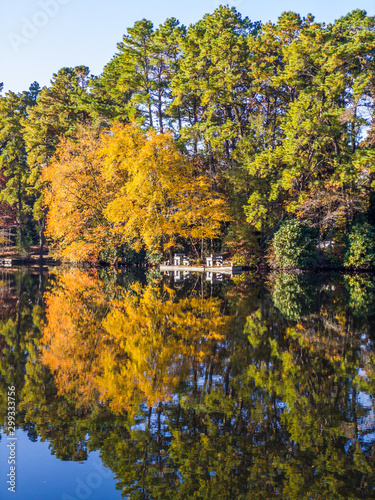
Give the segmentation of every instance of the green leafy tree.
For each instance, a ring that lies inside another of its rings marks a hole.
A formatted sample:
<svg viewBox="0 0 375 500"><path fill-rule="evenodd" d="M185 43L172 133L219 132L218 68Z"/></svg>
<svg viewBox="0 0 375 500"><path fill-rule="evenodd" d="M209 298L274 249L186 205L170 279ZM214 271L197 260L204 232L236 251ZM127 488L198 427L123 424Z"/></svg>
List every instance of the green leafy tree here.
<svg viewBox="0 0 375 500"><path fill-rule="evenodd" d="M203 19L190 27L181 43L183 52L178 71L172 82L173 95L177 96L172 106L179 106L184 109L185 117L183 135L192 141L194 148L198 149L198 141L202 143L203 153L208 155L210 168L215 169L213 151L218 150L229 159L230 153L234 150L239 139L248 132L250 117L256 106L256 99L251 87L252 76L249 70L250 65L248 40L257 30L258 24L251 23L248 18L243 18L234 8L220 7L214 13L205 15Z"/></svg>
<svg viewBox="0 0 375 500"><path fill-rule="evenodd" d="M0 97L0 171L6 179L4 187L0 194L0 200L10 207L15 207L17 216L18 243L21 249L24 249L27 242L27 224L31 209L31 200L28 191L30 180L30 170L27 159L26 147L22 127L22 121L25 117L29 94L25 92L21 94L16 94L12 92L8 92L5 96Z"/></svg>
<svg viewBox="0 0 375 500"><path fill-rule="evenodd" d="M154 55L153 46L153 38L154 28L151 22L144 19L135 23L133 27L128 29L128 33L118 45L118 52L107 66L99 80L94 83L94 89L103 90L110 98L113 104L112 118L124 117L127 121L130 117L146 121L147 125L152 127L154 124L152 91L155 85L152 75L152 71Z"/></svg>
<svg viewBox="0 0 375 500"><path fill-rule="evenodd" d="M371 113L366 114L363 110L373 98L373 28L375 20L364 12L356 10L326 28L309 18L301 24L299 29L290 32L290 38L282 53L283 65L279 67L273 81L281 92L287 80L293 91L289 105L280 110L280 133L277 142L271 142L251 157L248 166L255 185L246 209L248 221L264 232L265 238L280 220L285 218L288 212L297 213L306 201L313 199L321 192L340 192L343 200L345 227L346 232L356 211L353 200L360 193L368 197L368 183L361 181L368 178L368 170L362 177L359 173L366 163L365 156L359 149L365 128L371 125ZM278 21L279 29L283 29L283 24L287 18L292 19L292 14L284 14Z"/></svg>
<svg viewBox="0 0 375 500"><path fill-rule="evenodd" d="M96 100L95 105L106 120L116 119L126 122L130 119L136 119L148 126L158 128L162 133L166 126L171 129L176 121L181 128L181 112L178 108L170 112L169 108L173 98L171 94L171 81L178 70L181 53L180 42L186 31L175 18L170 18L156 30L152 23L144 19L135 23L118 45L118 51L110 62L104 69L103 74L93 81L92 87Z"/></svg>
<svg viewBox="0 0 375 500"><path fill-rule="evenodd" d="M316 255L316 246L313 235L313 231L298 220L285 221L273 238L272 247L274 253L276 265L280 267L293 268L302 267L310 267L316 263L315 259Z"/></svg>
<svg viewBox="0 0 375 500"><path fill-rule="evenodd" d="M344 262L345 266L354 267L371 268L375 266L375 227L367 223L354 225L348 236L348 244Z"/></svg>

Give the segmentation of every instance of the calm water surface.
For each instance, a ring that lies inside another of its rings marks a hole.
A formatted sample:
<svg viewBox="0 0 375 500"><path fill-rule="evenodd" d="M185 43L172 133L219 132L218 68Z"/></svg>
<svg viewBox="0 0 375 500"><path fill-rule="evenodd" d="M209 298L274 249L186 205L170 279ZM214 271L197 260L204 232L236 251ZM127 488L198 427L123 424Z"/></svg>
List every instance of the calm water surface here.
<svg viewBox="0 0 375 500"><path fill-rule="evenodd" d="M139 275L131 271L59 269L39 274L26 271L0 273L0 411L2 428L0 446L0 499L17 498L24 500L108 500L126 498L137 500L214 499L375 499L375 276L347 276L288 274L265 276L247 274L214 282L195 274L178 280L155 271ZM8 386L16 387L16 436L11 436L7 423ZM8 492L9 446L16 439L16 493Z"/></svg>

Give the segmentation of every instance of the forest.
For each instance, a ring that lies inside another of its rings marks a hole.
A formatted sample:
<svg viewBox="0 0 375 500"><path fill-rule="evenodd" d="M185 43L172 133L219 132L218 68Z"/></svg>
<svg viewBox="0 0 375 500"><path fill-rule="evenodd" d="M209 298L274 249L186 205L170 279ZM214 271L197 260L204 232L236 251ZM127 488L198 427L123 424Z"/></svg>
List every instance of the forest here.
<svg viewBox="0 0 375 500"><path fill-rule="evenodd" d="M51 255L64 261L98 263L148 262L156 265L181 250L198 261L208 252L221 252L238 265L254 265L262 261L283 267L344 266L367 269L375 266L375 18L358 9L330 24L316 22L312 14L304 18L293 12L284 12L275 23L253 22L233 8L221 6L188 28L172 17L157 28L145 18L129 28L100 76L92 75L86 66L63 68L53 75L49 86L41 88L35 81L24 93L7 92L0 96L0 226L15 229L15 244L20 254L26 255L32 245L47 246Z"/></svg>

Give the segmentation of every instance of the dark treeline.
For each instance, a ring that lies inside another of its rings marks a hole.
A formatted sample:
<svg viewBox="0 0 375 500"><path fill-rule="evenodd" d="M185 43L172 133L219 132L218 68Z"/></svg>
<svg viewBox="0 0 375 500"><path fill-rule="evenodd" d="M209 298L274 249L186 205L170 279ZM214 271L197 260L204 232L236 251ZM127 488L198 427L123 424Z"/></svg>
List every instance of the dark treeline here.
<svg viewBox="0 0 375 500"><path fill-rule="evenodd" d="M200 259L206 251L222 251L239 264L252 263L267 250L270 259L285 267L304 266L320 263L370 267L375 263L374 230L374 172L375 18L358 9L328 25L290 12L282 14L277 23L262 24L242 17L234 8L221 7L188 28L172 18L157 28L144 19L128 29L114 56L98 77L90 75L88 67L63 68L53 75L50 86L42 89L35 82L28 91L18 94L9 92L0 98L0 202L3 223L17 225L17 243L22 249L48 238L56 254L71 260L112 261L148 258L151 262L159 262L174 251L184 251Z"/></svg>

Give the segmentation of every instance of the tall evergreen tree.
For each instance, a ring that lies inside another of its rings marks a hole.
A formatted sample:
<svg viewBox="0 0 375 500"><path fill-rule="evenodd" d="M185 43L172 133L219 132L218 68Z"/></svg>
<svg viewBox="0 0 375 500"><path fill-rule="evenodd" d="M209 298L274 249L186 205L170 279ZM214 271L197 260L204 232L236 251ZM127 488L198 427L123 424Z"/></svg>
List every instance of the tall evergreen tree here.
<svg viewBox="0 0 375 500"><path fill-rule="evenodd" d="M28 159L31 174L30 178L31 190L35 198L33 213L34 218L38 225L40 252L41 258L43 254L45 218L45 210L43 204L43 184L41 178L42 170L49 162L62 135L70 137L76 132L78 124L90 124L92 111L91 98L88 92L89 70L86 66L80 66L73 68L63 68L53 76L51 87L42 89L36 100L36 104L27 108L28 116L23 122L23 132L28 154Z"/></svg>
<svg viewBox="0 0 375 500"><path fill-rule="evenodd" d="M0 195L0 201L11 207L15 207L17 216L18 245L22 248L26 245L26 232L27 218L30 213L30 202L28 194L28 187L30 174L30 170L27 161L26 147L23 135L22 125L21 120L25 117L28 93L18 94L9 91L5 96L0 97L0 170L5 178L5 183Z"/></svg>

